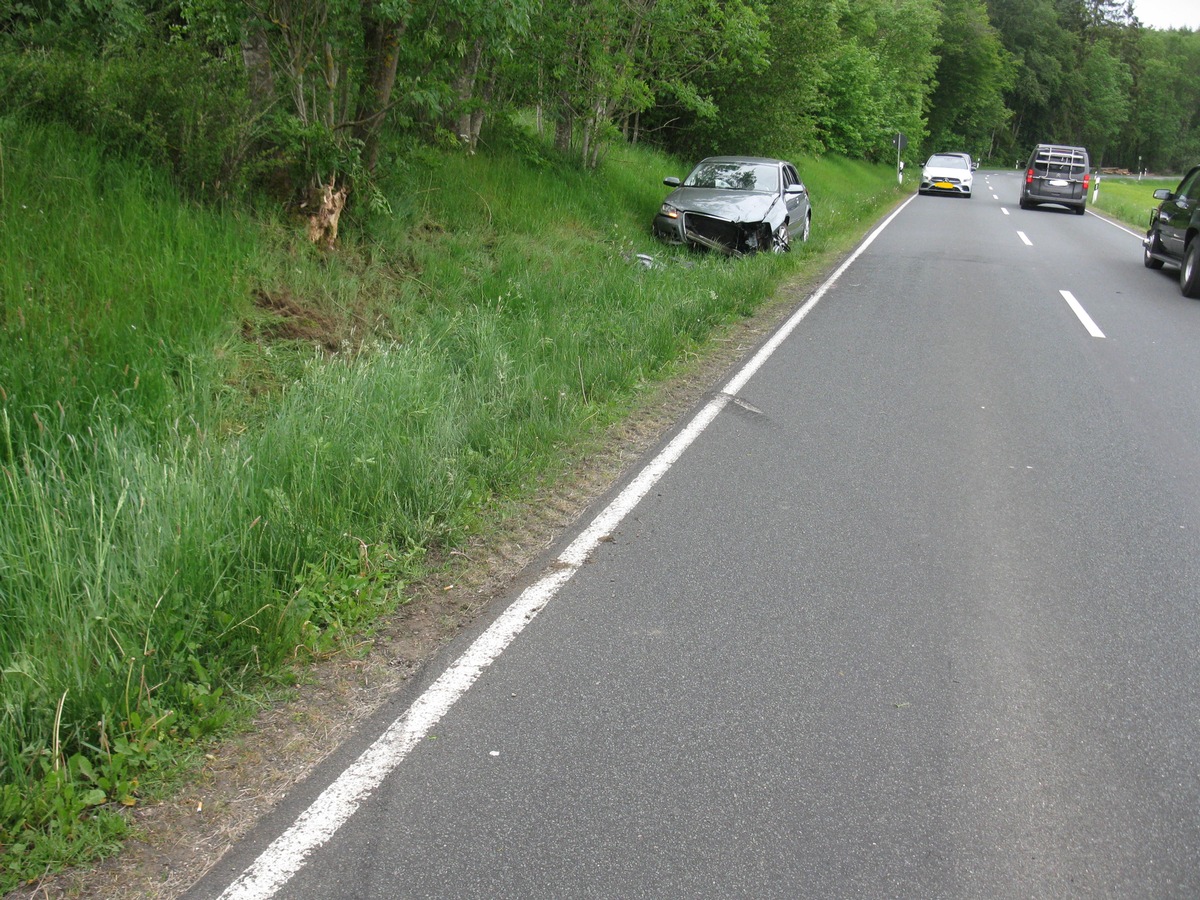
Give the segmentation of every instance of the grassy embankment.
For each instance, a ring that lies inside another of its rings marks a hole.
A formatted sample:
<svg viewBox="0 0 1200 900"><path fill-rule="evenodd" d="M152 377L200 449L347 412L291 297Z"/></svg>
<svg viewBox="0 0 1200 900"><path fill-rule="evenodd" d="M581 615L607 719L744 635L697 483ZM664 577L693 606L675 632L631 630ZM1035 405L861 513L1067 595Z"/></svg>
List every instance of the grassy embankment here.
<svg viewBox="0 0 1200 900"><path fill-rule="evenodd" d="M1179 184L1179 177L1154 178L1146 177L1139 181L1136 177L1118 176L1103 176L1100 182L1098 197L1093 206L1138 231L1146 232L1151 211L1160 202L1153 199L1153 192L1161 187L1172 190Z"/></svg>
<svg viewBox="0 0 1200 900"><path fill-rule="evenodd" d="M281 680L304 653L336 651L349 634L406 601L405 585L425 573L432 557L486 522L493 502L525 493L599 429L636 405L642 387L665 376L719 327L753 311L786 279L845 250L899 195L890 169L836 160L799 160L815 202L814 240L791 254L734 261L662 248L648 235L648 222L665 193L660 177L684 172L685 165L641 149L619 147L596 174L557 164L535 140L474 157L424 151L393 167L382 189L392 208L346 222L338 251L325 255L308 245L297 220L185 203L162 174L132 160L110 159L68 131L0 122L0 537L0 893L23 879L113 849L126 828L119 810L160 792L195 749L239 715L239 697ZM669 264L651 271L630 261L634 252L651 252Z"/></svg>

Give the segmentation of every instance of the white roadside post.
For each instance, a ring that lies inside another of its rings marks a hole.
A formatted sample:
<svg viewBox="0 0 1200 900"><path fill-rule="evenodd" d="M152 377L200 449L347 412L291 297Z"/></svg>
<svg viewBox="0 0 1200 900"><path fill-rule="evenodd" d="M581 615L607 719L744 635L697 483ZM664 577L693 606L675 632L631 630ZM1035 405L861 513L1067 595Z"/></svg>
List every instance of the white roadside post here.
<svg viewBox="0 0 1200 900"><path fill-rule="evenodd" d="M904 164L901 158L901 152L907 147L907 137L902 133L898 131L893 139L893 143L897 150L897 174L898 184L903 185L903 176Z"/></svg>

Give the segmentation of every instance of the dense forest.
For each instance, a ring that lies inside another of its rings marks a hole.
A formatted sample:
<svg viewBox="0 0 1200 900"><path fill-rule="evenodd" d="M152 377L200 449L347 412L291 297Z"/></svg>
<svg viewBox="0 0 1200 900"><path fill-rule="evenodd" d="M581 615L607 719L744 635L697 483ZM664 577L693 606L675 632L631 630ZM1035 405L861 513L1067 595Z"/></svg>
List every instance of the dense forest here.
<svg viewBox="0 0 1200 900"><path fill-rule="evenodd" d="M835 154L869 160L888 160L897 131L906 134L910 161L936 148L955 148L1011 166L1037 141L1084 143L1101 166L1176 172L1200 158L1200 33L1143 28L1134 3L1108 0L188 0L15 0L0 13L0 112L66 123L122 149L137 148L172 167L185 191L226 197L263 187L292 195L317 184L350 185L358 202L382 202L371 190L371 175L385 158L419 142L470 149L523 116L583 167L595 167L613 141L646 142L677 153Z"/></svg>

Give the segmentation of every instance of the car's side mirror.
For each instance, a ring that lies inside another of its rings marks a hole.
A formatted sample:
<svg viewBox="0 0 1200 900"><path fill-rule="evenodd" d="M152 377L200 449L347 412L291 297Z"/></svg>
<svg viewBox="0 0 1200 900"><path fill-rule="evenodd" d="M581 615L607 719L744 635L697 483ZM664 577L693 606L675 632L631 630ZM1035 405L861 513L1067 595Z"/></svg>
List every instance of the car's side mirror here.
<svg viewBox="0 0 1200 900"><path fill-rule="evenodd" d="M672 176L670 177L666 177L663 181L664 185L674 188L680 187L681 183L680 178Z"/></svg>
<svg viewBox="0 0 1200 900"><path fill-rule="evenodd" d="M1172 199L1172 192L1166 189L1156 189L1153 194L1153 198L1157 200L1163 201Z"/></svg>
<svg viewBox="0 0 1200 900"><path fill-rule="evenodd" d="M785 190L785 193L790 194L802 194L806 193L806 187L801 183L794 183L788 185Z"/></svg>

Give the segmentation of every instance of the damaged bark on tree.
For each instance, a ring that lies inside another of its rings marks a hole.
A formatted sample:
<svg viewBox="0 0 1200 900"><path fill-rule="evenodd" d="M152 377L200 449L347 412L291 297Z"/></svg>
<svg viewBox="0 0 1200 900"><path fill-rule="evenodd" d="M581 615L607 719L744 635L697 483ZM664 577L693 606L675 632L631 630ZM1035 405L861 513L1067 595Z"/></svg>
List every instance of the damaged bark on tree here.
<svg viewBox="0 0 1200 900"><path fill-rule="evenodd" d="M310 241L323 249L331 249L336 241L339 221L349 190L345 184L335 189L336 177L332 177L328 184L322 184L316 192L315 198L317 209L309 218L308 236Z"/></svg>

